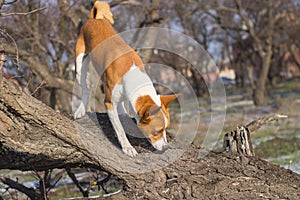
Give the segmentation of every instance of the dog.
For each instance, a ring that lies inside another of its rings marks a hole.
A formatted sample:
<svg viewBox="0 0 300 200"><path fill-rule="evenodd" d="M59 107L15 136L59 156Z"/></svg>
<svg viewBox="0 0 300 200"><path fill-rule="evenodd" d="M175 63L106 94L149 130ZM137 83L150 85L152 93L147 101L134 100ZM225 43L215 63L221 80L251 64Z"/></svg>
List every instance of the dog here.
<svg viewBox="0 0 300 200"><path fill-rule="evenodd" d="M177 98L177 94L167 95L158 95L149 76L146 74L142 60L138 55L115 31L112 26L114 22L108 3L96 1L92 9L88 20L81 28L76 44L75 57L76 55L76 78L82 89L82 99L81 103L74 114L74 119L79 118L85 115L87 102L89 97L86 82L86 57L98 46L108 40L107 44L103 45L106 48L101 48L100 53L93 52L91 57L92 63L104 84L104 92L105 96L104 103L110 120L112 124L123 152L129 156L135 157L138 153L128 140L119 118L119 113L132 113L136 121L139 128L157 150L164 150L167 145L166 130L170 125L170 118L168 105ZM107 61L116 55L121 49L125 49L124 53L111 61ZM124 103L129 105L129 111L125 109ZM104 66L105 70L101 71Z"/></svg>

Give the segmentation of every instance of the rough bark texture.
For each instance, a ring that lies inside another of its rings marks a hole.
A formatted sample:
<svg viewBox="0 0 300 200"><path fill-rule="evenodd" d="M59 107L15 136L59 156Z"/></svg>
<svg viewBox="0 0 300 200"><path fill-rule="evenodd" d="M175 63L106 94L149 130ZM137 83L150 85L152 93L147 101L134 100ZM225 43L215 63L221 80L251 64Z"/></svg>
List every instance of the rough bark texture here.
<svg viewBox="0 0 300 200"><path fill-rule="evenodd" d="M236 152L241 155L250 156L254 156L253 146L252 143L250 135L250 131L245 127L241 126L242 127L237 127L237 129L228 133L226 133L224 137L223 148L226 151L231 151Z"/></svg>
<svg viewBox="0 0 300 200"><path fill-rule="evenodd" d="M287 115L274 114L268 116L262 117L251 122L244 126L237 127L236 130L234 130L228 133L225 133L223 141L223 150L226 151L231 151L236 152L240 155L249 156L255 156L254 151L251 139L251 135L250 134L258 129L262 126L272 121L284 118L287 118Z"/></svg>
<svg viewBox="0 0 300 200"><path fill-rule="evenodd" d="M231 152L211 152L202 158L201 154L204 150L192 144L188 149L183 149L183 155L169 165L165 165L165 157L155 154L139 154L137 158L129 158L121 152L106 114L98 114L97 118L100 122L96 123L95 118L90 115L75 122L63 116L32 97L22 92L10 82L1 77L0 79L0 169L41 170L52 168L81 167L91 167L105 170L124 180L125 186L123 192L104 199L261 199L265 198L272 199L299 199L300 176L290 171L274 165L255 157L242 156ZM150 152L146 141L142 139L130 140L140 152ZM134 168L139 172L146 169L146 173L135 173ZM153 163L153 166L144 166L143 163Z"/></svg>

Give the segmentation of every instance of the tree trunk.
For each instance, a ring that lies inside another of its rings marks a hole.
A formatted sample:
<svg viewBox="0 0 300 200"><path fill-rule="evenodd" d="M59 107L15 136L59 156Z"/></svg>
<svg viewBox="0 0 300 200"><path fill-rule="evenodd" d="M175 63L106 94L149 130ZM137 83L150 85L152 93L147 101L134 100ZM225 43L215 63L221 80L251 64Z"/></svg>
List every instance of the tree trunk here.
<svg viewBox="0 0 300 200"><path fill-rule="evenodd" d="M274 165L255 157L244 156L231 152L211 152L206 155L204 149L194 145L182 150L182 156L165 166L166 160L171 158L173 154L168 154L169 158L159 154L150 153L148 149L143 147L144 139L130 139L139 152L137 158L131 158L122 153L116 139L113 135L113 130L106 114L97 114L98 122L90 115L75 122L61 115L34 98L24 93L11 83L0 76L0 169L43 170L55 168L88 167L105 170L124 180L125 186L123 192L105 199L206 199L210 198L223 199L256 199L260 198L277 199L295 199L299 198L300 175ZM154 164L147 170L145 163ZM150 154L142 153L146 151Z"/></svg>
<svg viewBox="0 0 300 200"><path fill-rule="evenodd" d="M255 84L253 76L253 66L249 66L245 69L247 69L247 72L249 80L251 87L252 90L256 89L255 88Z"/></svg>
<svg viewBox="0 0 300 200"><path fill-rule="evenodd" d="M151 3L151 7L149 8L147 8L146 18L144 21L143 20L139 26L139 28L148 27L157 27L161 26L161 19L159 16L159 12L160 0L152 0ZM149 47L154 47L157 40L158 35L157 34L155 31L149 31L149 32L137 41L135 42L135 46L140 47L144 43ZM146 65L150 60L152 55L153 49L151 48L150 49L146 49L142 50L142 54L141 56L143 60L143 61ZM139 35L139 31L137 31L136 35Z"/></svg>
<svg viewBox="0 0 300 200"><path fill-rule="evenodd" d="M268 76L269 69L270 69L272 53L270 49L266 54L265 56L262 56L262 67L259 74L258 80L256 81L256 85L254 89L254 93L253 97L254 103L256 106L262 106L266 104L265 95L266 90L265 92L266 83Z"/></svg>

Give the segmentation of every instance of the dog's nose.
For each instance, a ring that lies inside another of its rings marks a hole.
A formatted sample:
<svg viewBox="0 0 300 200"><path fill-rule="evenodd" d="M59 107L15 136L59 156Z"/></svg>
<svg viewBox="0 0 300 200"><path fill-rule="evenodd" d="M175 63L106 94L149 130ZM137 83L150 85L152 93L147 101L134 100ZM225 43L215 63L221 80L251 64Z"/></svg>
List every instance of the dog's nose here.
<svg viewBox="0 0 300 200"><path fill-rule="evenodd" d="M161 151L166 151L169 147L169 145L167 144L165 145L164 145Z"/></svg>
<svg viewBox="0 0 300 200"><path fill-rule="evenodd" d="M158 150L160 149L155 149L157 150L153 153L158 154L163 154L168 148L169 150L169 145L165 145L161 148L163 149Z"/></svg>
<svg viewBox="0 0 300 200"><path fill-rule="evenodd" d="M169 147L168 146L167 142L163 139L165 138L162 138L158 140L152 144L154 148L160 151L162 151L167 150L165 149Z"/></svg>

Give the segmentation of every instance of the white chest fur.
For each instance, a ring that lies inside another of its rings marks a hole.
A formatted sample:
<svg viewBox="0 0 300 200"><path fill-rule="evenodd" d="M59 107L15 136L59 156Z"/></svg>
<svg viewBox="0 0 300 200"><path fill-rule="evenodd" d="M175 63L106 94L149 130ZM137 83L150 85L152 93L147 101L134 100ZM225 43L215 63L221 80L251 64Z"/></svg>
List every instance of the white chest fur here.
<svg viewBox="0 0 300 200"><path fill-rule="evenodd" d="M142 96L149 95L155 103L159 106L161 106L161 103L160 98L157 94L152 82L149 76L145 73L140 70L137 66L133 65L128 72L124 75L123 80L124 94L125 92L126 97L132 105L135 105L137 98Z"/></svg>

